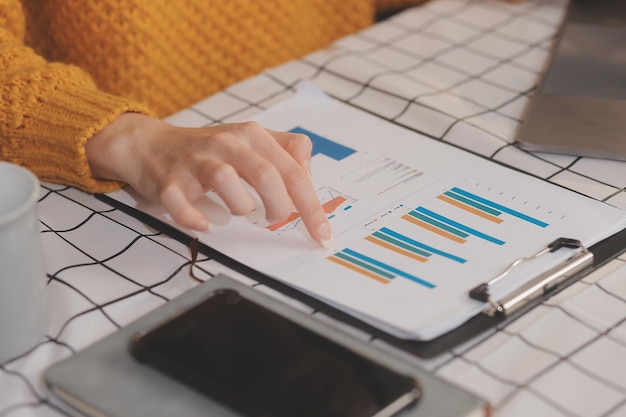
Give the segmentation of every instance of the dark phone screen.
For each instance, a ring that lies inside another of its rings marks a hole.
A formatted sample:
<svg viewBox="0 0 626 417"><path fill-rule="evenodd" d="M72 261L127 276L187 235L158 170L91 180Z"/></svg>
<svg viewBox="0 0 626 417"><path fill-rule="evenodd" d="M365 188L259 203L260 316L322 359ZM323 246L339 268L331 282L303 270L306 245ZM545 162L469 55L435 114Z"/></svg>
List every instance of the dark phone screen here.
<svg viewBox="0 0 626 417"><path fill-rule="evenodd" d="M275 313L241 296L234 290L221 290L183 314L145 334L136 336L131 343L131 352L139 359L167 373L246 415L257 417L371 417L402 397L407 404L417 400L417 390L414 380L396 373L353 352L346 348ZM414 398L407 400L406 393L414 393Z"/></svg>

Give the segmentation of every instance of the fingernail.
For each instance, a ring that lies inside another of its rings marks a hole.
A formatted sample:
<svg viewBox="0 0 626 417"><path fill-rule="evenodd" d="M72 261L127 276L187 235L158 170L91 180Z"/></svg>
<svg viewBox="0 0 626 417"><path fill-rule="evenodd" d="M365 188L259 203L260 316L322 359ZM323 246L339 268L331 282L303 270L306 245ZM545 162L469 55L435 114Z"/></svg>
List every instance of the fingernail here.
<svg viewBox="0 0 626 417"><path fill-rule="evenodd" d="M211 224L206 219L202 219L204 220L199 221L196 226L196 230L207 233L210 232L211 226Z"/></svg>
<svg viewBox="0 0 626 417"><path fill-rule="evenodd" d="M332 250L334 246L334 241L330 226L330 225L327 221L321 225L318 229L318 236L319 242L323 248L328 250Z"/></svg>

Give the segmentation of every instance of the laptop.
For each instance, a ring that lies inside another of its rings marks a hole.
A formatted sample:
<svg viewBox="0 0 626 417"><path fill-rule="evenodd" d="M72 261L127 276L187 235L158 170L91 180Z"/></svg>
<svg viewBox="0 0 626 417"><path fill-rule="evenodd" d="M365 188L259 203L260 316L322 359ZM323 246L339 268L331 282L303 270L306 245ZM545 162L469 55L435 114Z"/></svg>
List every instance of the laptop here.
<svg viewBox="0 0 626 417"><path fill-rule="evenodd" d="M626 0L570 0L552 58L534 97L530 100L516 138L519 146L525 150L611 159L626 160Z"/></svg>

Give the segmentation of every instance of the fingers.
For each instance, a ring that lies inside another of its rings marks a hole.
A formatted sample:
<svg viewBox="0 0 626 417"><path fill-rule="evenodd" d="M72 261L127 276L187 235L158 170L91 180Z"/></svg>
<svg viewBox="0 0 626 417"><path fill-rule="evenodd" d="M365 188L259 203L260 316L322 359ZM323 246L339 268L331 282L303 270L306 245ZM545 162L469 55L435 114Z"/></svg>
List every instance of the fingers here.
<svg viewBox="0 0 626 417"><path fill-rule="evenodd" d="M332 247L332 235L330 225L311 181L310 167L312 144L310 139L305 135L267 130L257 123L250 122L234 125L223 125L219 128L222 135L213 138L214 143L218 144L223 161L232 165L238 174L254 188L265 205L267 221L274 222L282 220L291 214L295 206L304 224L312 238L327 248Z"/></svg>
<svg viewBox="0 0 626 417"><path fill-rule="evenodd" d="M243 215L251 211L254 207L252 199L241 180L242 178L255 189L265 206L267 221L276 222L282 220L291 214L294 206L286 188L281 174L274 165L266 156L273 152L283 152L267 132L253 125L249 127L237 125L228 131L207 138L207 147L212 149L211 160L198 163L199 168L192 168L197 179L207 187L214 189L222 198L233 214Z"/></svg>
<svg viewBox="0 0 626 417"><path fill-rule="evenodd" d="M200 231L206 232L210 229L210 224L208 218L193 206L192 202L198 198L197 194L197 190L193 190L194 187L188 184L198 184L194 181L182 181L178 180L169 182L162 190L160 196L160 201L163 206L170 214L173 220L179 224L185 227Z"/></svg>
<svg viewBox="0 0 626 417"><path fill-rule="evenodd" d="M199 230L208 230L209 220L193 206L193 202L208 190L213 189L218 193L231 212L236 215L245 215L254 209L254 201L242 179L255 189L265 207L267 220L273 223L287 218L296 209L312 238L328 248L332 246L332 235L326 214L323 210L311 181L310 166L312 143L306 136L297 134L269 131L255 123L242 123L185 131L188 141L172 145L173 141L168 141L168 151L163 153L165 162L162 166L160 180L160 201L175 221L184 226Z"/></svg>
<svg viewBox="0 0 626 417"><path fill-rule="evenodd" d="M286 189L301 217L310 235L327 249L332 247L332 232L326 215L320 203L311 181L310 164L312 145L310 139L303 135L283 132L277 132L264 129L272 139L267 142L254 142L255 150L266 157L279 172Z"/></svg>
<svg viewBox="0 0 626 417"><path fill-rule="evenodd" d="M232 165L213 159L205 159L192 168L195 177L203 186L204 190L212 189L218 193L232 214L237 215L244 215L250 212L254 207L254 200L240 179L239 175Z"/></svg>

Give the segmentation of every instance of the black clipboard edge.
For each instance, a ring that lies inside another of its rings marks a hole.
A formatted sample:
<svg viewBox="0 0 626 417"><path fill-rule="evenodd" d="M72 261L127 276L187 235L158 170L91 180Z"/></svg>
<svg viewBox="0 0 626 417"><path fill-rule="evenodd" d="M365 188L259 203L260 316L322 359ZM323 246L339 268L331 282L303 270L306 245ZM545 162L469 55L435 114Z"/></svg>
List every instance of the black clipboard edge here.
<svg viewBox="0 0 626 417"><path fill-rule="evenodd" d="M307 305L315 310L358 329L365 331L374 337L415 356L425 359L433 358L458 346L498 326L504 326L518 318L552 296L626 251L626 228L588 248L594 255L593 264L559 284L548 293L528 303L513 314L506 316L479 314L471 318L462 325L432 340L420 341L400 338L387 333L345 312L234 259L199 241L198 248L200 253L270 288ZM95 194L97 199L137 219L187 246L195 239L176 228L144 212L124 204L105 194Z"/></svg>

